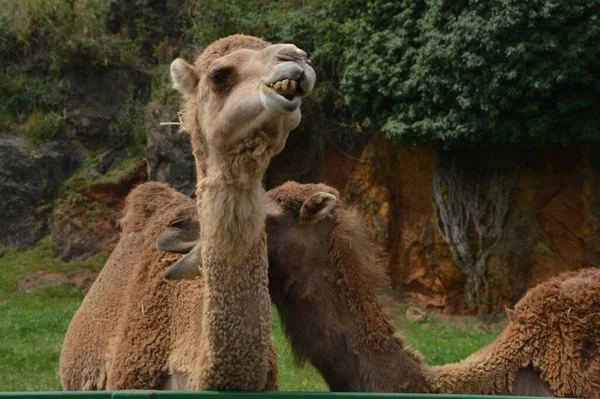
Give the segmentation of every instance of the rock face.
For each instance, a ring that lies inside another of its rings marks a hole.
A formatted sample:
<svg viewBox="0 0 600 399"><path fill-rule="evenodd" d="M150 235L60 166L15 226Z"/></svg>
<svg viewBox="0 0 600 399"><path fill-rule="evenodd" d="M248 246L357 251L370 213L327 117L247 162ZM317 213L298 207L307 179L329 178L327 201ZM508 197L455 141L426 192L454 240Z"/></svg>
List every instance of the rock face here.
<svg viewBox="0 0 600 399"><path fill-rule="evenodd" d="M59 204L54 210L51 237L51 246L56 256L64 261L84 260L103 251L112 251L119 239L119 233L118 220L120 219L125 197L134 186L147 180L146 165L141 160L134 168L132 172L115 182L93 184L82 189L66 193L60 199ZM103 165L99 161L99 166Z"/></svg>
<svg viewBox="0 0 600 399"><path fill-rule="evenodd" d="M137 82L132 72L125 69L109 69L100 72L84 71L70 73L66 78L70 89L70 94L67 106L67 123L70 128L69 136L85 139L85 144L88 148L105 146L108 135L110 123L116 119L124 104L131 95L130 91Z"/></svg>
<svg viewBox="0 0 600 399"><path fill-rule="evenodd" d="M447 244L438 232L433 207L433 179L435 155L431 148L422 147L410 148L394 145L377 133L364 147L351 154L342 154L334 148L328 148L323 162L315 167L306 182L323 182L338 188L348 203L356 206L377 242L388 253L389 269L395 293L408 296L431 307L450 313L464 313L466 309L462 291L464 276L456 266ZM488 273L492 294L492 308L482 307L479 311L502 311L505 305L512 305L531 287L563 271L600 265L600 146L528 150L520 156L521 164L519 176L512 195L503 235L488 260ZM285 173L278 173L277 162L285 162L285 152L279 160L275 158L269 175L268 188L287 180Z"/></svg>
<svg viewBox="0 0 600 399"><path fill-rule="evenodd" d="M179 125L160 125L161 121L178 123L177 108L166 106L150 108L146 118L147 146L146 156L148 167L148 177L150 181L158 181L167 183L172 187L189 196L193 196L195 192L195 163L188 134L180 131Z"/></svg>
<svg viewBox="0 0 600 399"><path fill-rule="evenodd" d="M82 156L73 144L66 142L50 142L37 146L32 146L25 139L18 137L1 135L0 141L0 197L0 241L10 247L22 249L33 245L48 232L49 210L43 207L55 198L59 186L81 164Z"/></svg>

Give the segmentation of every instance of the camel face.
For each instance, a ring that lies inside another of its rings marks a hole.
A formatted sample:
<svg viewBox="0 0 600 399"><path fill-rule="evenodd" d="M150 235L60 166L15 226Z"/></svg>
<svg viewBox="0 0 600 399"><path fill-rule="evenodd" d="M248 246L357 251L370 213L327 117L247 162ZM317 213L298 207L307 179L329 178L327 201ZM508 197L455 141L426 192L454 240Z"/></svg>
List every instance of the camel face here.
<svg viewBox="0 0 600 399"><path fill-rule="evenodd" d="M213 60L203 69L198 69L180 59L175 60L171 66L171 73L176 88L188 95L196 97L199 105L197 110L199 124L210 147L226 149L239 142L254 137L260 132L264 132L268 138L277 142L284 140L289 132L298 126L301 118L300 109L301 99L312 91L316 77L305 52L292 44L273 44L260 49L242 48L227 53Z"/></svg>
<svg viewBox="0 0 600 399"><path fill-rule="evenodd" d="M320 268L328 264L329 248L327 244L329 235L334 227L334 222L330 217L336 203L338 194L335 189L321 184L311 184L301 185L293 182L289 182L266 193L267 209L266 228L268 240L269 278L296 278L300 275L311 275L316 274L322 277L326 271Z"/></svg>
<svg viewBox="0 0 600 399"><path fill-rule="evenodd" d="M305 52L290 44L275 44L260 50L241 49L228 54L212 62L200 85L200 96L205 99L204 105L200 110L200 119L206 126L204 130L208 135L207 140L216 144L231 144L252 136L259 131L264 131L271 138L280 137L298 126L301 118L300 110L301 98L311 92L315 82L315 73L307 60Z"/></svg>

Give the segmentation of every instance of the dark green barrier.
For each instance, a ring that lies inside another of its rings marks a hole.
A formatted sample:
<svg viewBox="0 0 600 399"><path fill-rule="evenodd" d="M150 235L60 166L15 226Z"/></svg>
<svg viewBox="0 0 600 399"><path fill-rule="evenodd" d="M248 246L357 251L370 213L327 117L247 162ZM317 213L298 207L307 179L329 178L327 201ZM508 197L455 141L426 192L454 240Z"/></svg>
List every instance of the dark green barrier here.
<svg viewBox="0 0 600 399"><path fill-rule="evenodd" d="M362 393L298 392L278 392L256 393L230 392L214 392L148 391L118 391L116 392L9 392L0 393L0 399L142 399L146 398L157 399L190 399L194 398L203 399L315 399L482 399L487 397L497 399L526 399L522 397L492 396L458 395L414 394L384 394Z"/></svg>

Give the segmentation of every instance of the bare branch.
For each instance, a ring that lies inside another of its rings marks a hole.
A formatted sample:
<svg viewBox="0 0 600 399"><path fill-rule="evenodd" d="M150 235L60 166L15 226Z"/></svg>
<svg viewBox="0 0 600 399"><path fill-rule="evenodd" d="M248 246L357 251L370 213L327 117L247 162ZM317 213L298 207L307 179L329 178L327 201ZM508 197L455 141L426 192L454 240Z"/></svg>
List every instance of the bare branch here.
<svg viewBox="0 0 600 399"><path fill-rule="evenodd" d="M510 197L518 176L517 163L510 157L500 157L482 152L448 152L440 151L436 160L433 183L433 203L438 230L448 245L456 264L466 277L465 288L465 297L469 306L480 306L484 297L490 298L489 285L487 279L487 260L495 246L502 237L503 228L510 204Z"/></svg>

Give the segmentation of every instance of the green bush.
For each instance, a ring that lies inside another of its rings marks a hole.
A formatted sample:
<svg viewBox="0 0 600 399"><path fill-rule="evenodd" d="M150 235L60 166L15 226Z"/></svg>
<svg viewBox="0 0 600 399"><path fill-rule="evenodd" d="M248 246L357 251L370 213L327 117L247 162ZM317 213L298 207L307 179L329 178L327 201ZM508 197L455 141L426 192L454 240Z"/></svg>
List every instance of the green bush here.
<svg viewBox="0 0 600 399"><path fill-rule="evenodd" d="M396 2L379 0L370 2L368 8L346 24L347 34L351 41L344 54L345 66L341 86L348 104L359 120L379 126L391 139L409 143L442 142L448 145L460 145L468 143L502 143L563 144L600 140L597 116L600 109L600 14L597 1L579 0L568 2L537 0L524 2L463 0L450 2L440 1L403 0Z"/></svg>
<svg viewBox="0 0 600 399"><path fill-rule="evenodd" d="M144 153L146 141L145 129L146 129L144 112L145 106L144 102L139 100L135 90L131 88L127 100L122 104L121 109L116 119L109 126L109 141L112 146L116 148L129 150L129 155L140 155Z"/></svg>
<svg viewBox="0 0 600 399"><path fill-rule="evenodd" d="M54 110L59 110L63 108L68 94L68 86L65 81L49 76L22 73L7 79L0 80L0 96L3 100L4 111L8 111L15 115L25 113L29 113L35 110L39 110L44 112Z"/></svg>
<svg viewBox="0 0 600 399"><path fill-rule="evenodd" d="M20 133L28 138L32 143L37 144L59 137L64 123L64 118L62 114L55 112L46 112L34 111L24 123L20 124L17 128Z"/></svg>
<svg viewBox="0 0 600 399"><path fill-rule="evenodd" d="M4 67L13 62L20 57L21 50L16 36L11 30L7 23L0 18L0 67Z"/></svg>
<svg viewBox="0 0 600 399"><path fill-rule="evenodd" d="M38 72L47 71L64 71L78 67L99 68L114 64L136 67L137 57L127 57L131 52L138 53L137 47L132 48L132 40L122 35L111 34L106 28L106 21L110 2L103 0L13 0L7 2L0 10L0 22L25 48L27 63L22 66ZM134 65L127 64L132 61Z"/></svg>
<svg viewBox="0 0 600 399"><path fill-rule="evenodd" d="M0 126L10 132L17 133L27 137L34 143L38 143L59 137L64 127L64 113L68 92L68 86L63 80L50 76L37 75L21 73L10 78L0 79L0 96L2 100Z"/></svg>
<svg viewBox="0 0 600 399"><path fill-rule="evenodd" d="M600 87L600 15L596 2L589 0L566 2L539 0L523 2L460 0L455 2L414 0L386 1L332 0L282 0L178 1L140 0L121 2L98 0L12 0L0 9L0 95L6 105L0 111L3 127L13 118L20 124L35 112L62 114L68 91L63 82L66 73L83 68L127 68L152 81L151 97L138 96L124 108L123 116L112 124L110 138L119 146L141 144L129 121L136 120L146 101L173 105L176 101L168 80L168 64L179 55L191 61L210 42L233 33L247 33L274 42L292 42L309 52L318 76L316 92L305 103L305 117L300 129L312 144L308 158L318 158L327 141L346 149L361 139L352 127L354 121L381 129L393 140L408 143L443 143L449 146L471 143L522 143L547 144L597 141L600 137L596 124Z"/></svg>

